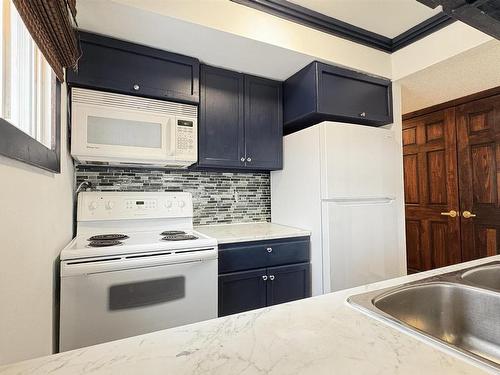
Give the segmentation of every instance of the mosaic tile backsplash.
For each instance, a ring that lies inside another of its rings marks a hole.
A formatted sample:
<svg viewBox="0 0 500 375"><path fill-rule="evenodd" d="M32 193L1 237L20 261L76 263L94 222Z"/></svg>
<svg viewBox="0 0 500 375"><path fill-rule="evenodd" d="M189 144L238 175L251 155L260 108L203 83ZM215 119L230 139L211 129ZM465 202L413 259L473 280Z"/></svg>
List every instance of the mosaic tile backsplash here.
<svg viewBox="0 0 500 375"><path fill-rule="evenodd" d="M182 191L192 193L194 209L194 225L202 225L222 223L228 223L270 221L271 211L270 182L270 172L254 173L214 172L208 171L165 170L84 166L77 166L75 175L77 186L84 181L89 181L92 185L91 190L110 191Z"/></svg>

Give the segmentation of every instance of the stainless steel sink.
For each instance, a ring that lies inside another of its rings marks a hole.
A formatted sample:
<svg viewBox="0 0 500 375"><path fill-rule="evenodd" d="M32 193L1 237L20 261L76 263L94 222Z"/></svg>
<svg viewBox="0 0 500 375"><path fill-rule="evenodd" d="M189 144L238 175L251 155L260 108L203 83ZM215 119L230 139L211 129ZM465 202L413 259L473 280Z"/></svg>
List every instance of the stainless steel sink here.
<svg viewBox="0 0 500 375"><path fill-rule="evenodd" d="M495 263L429 278L397 287L370 292L350 297L348 302L362 309L398 325L404 329L431 339L495 369L500 369L500 289L499 282L500 263Z"/></svg>
<svg viewBox="0 0 500 375"><path fill-rule="evenodd" d="M483 287L497 291L500 291L500 263L496 263L488 265L479 267L471 269L465 272L461 275L462 279L470 283L478 286Z"/></svg>

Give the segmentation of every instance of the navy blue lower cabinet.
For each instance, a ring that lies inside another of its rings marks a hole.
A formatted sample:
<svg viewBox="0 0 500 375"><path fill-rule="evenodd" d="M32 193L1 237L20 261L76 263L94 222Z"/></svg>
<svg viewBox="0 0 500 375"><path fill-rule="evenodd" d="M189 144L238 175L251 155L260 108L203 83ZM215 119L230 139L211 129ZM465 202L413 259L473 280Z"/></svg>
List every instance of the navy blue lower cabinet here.
<svg viewBox="0 0 500 375"><path fill-rule="evenodd" d="M218 316L224 316L250 310L266 307L267 295L266 285L267 273L266 269L255 270L231 273L219 276L218 283Z"/></svg>
<svg viewBox="0 0 500 375"><path fill-rule="evenodd" d="M303 264L298 264L283 266L268 268L267 291L267 305L274 305L310 297L311 293L310 263L305 263Z"/></svg>
<svg viewBox="0 0 500 375"><path fill-rule="evenodd" d="M219 304L219 316L223 316L304 298L311 297L310 250L310 237L297 237L263 241L257 241L229 244L223 244L219 246Z"/></svg>

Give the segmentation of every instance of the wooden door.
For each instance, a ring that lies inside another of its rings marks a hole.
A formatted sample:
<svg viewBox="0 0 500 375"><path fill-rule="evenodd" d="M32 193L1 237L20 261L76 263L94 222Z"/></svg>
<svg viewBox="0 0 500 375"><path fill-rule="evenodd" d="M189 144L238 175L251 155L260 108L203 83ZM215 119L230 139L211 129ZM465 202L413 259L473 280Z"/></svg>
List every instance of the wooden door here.
<svg viewBox="0 0 500 375"><path fill-rule="evenodd" d="M267 299L266 282L268 278L267 273L267 269L262 269L238 272L218 276L218 316L224 316L254 309L265 307L267 303Z"/></svg>
<svg viewBox="0 0 500 375"><path fill-rule="evenodd" d="M417 272L461 262L460 241L460 217L443 216L452 210L459 211L458 183L456 149L455 112L453 108L431 113L404 121L403 126L403 150L407 251L407 264L409 272Z"/></svg>
<svg viewBox="0 0 500 375"><path fill-rule="evenodd" d="M203 65L201 69L201 88L199 134L199 165L209 167L229 167L240 168L245 166L244 138L243 83L243 74Z"/></svg>
<svg viewBox="0 0 500 375"><path fill-rule="evenodd" d="M282 168L282 132L283 128L282 111L282 86L281 82L250 76L245 76L245 133L246 167L250 169L255 169L274 170Z"/></svg>
<svg viewBox="0 0 500 375"><path fill-rule="evenodd" d="M275 267L268 268L267 293L267 305L269 306L292 301L309 297L311 296L310 263L301 263L303 264L298 264Z"/></svg>
<svg viewBox="0 0 500 375"><path fill-rule="evenodd" d="M474 101L457 107L458 155L460 185L461 219L462 254L464 261L497 254L500 243L500 216L499 203L500 187L497 182L500 177L500 95ZM465 210L476 216L472 217L464 217Z"/></svg>

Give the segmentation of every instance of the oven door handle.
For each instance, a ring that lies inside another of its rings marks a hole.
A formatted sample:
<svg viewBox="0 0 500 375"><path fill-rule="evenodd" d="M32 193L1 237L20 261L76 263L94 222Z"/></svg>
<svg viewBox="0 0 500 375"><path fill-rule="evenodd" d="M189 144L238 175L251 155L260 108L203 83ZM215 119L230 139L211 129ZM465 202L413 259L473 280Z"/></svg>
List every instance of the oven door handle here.
<svg viewBox="0 0 500 375"><path fill-rule="evenodd" d="M125 270L185 263L200 262L213 260L217 260L217 248L208 248L204 249L185 251L156 253L136 254L126 254L101 258L92 258L77 260L67 260L61 262L61 277L67 277Z"/></svg>

